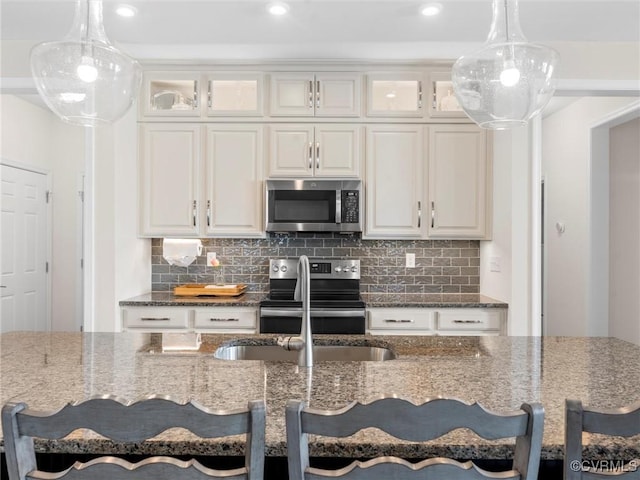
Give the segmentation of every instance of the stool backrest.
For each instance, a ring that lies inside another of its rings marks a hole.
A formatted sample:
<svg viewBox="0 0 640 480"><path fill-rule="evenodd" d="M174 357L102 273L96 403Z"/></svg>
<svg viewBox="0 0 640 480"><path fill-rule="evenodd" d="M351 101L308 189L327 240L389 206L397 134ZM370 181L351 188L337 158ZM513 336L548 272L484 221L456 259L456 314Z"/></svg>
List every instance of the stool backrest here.
<svg viewBox="0 0 640 480"><path fill-rule="evenodd" d="M263 401L251 401L247 408L233 410L213 411L192 402L180 404L164 397L153 396L133 403L125 402L111 396L103 396L76 403L71 403L56 412L31 411L25 403L9 403L2 408L2 425L9 480L22 480L34 478L113 480L121 479L152 480L213 479L262 480L264 467L265 421L265 405ZM173 427L182 427L202 438L215 438L246 434L245 467L228 470L216 470L205 467L195 460L183 461L169 456L156 456L134 463L110 456L100 457L85 463L77 462L67 470L54 474L39 471L34 450L34 437L52 440L64 438L76 429L90 429L115 442L135 443L145 441Z"/></svg>
<svg viewBox="0 0 640 480"><path fill-rule="evenodd" d="M565 446L564 480L604 479L629 479L640 480L640 458L631 460L624 465L621 460L614 462L602 458L595 461L583 461L583 432L615 436L629 437L640 434L640 401L629 406L608 410L584 407L581 401L568 399L565 403Z"/></svg>
<svg viewBox="0 0 640 480"><path fill-rule="evenodd" d="M307 407L300 401L290 401L286 408L286 417L289 471L290 480L307 480L325 478L350 480L391 478L395 480L428 479L458 480L467 479L507 479L536 480L539 467L543 428L544 414L542 406L538 404L523 404L520 411L507 414L490 413L477 403L468 404L456 399L437 398L428 400L420 406L396 397L386 397L367 404L353 403L343 409L331 411L319 410ZM457 428L469 428L485 439L517 437L512 470L506 472L494 473L484 471L470 461L462 463L448 458L431 458L414 464L395 457L380 457L363 462L357 461L339 470L325 470L309 466L308 434L343 438L369 427L376 427L400 439L411 441L422 442L438 438Z"/></svg>

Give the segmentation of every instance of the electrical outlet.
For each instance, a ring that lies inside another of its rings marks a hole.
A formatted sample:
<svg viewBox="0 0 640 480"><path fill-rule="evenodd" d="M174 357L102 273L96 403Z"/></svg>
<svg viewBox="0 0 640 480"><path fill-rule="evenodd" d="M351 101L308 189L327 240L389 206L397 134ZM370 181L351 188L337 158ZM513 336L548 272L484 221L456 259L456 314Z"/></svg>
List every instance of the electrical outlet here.
<svg viewBox="0 0 640 480"><path fill-rule="evenodd" d="M490 257L490 271L493 272L501 272L501 257L496 256L494 257Z"/></svg>
<svg viewBox="0 0 640 480"><path fill-rule="evenodd" d="M405 264L406 268L415 268L415 254L413 253L407 253L406 256L406 262Z"/></svg>
<svg viewBox="0 0 640 480"><path fill-rule="evenodd" d="M208 252L207 255L207 265L210 266L212 265L213 260L216 260L216 252Z"/></svg>

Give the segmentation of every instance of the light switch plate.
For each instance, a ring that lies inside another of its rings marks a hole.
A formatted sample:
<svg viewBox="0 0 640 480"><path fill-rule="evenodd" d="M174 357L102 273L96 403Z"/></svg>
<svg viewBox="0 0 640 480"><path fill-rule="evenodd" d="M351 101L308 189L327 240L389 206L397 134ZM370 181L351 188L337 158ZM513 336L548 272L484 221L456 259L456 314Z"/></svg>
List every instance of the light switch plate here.
<svg viewBox="0 0 640 480"><path fill-rule="evenodd" d="M415 268L415 254L413 253L407 253L406 256L406 265L405 263L406 268Z"/></svg>

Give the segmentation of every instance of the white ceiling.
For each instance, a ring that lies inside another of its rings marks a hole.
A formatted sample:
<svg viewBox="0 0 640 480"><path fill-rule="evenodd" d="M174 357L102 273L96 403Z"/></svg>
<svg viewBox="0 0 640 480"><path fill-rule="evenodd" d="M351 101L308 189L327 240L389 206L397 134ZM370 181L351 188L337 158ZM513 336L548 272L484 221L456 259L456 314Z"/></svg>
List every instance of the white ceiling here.
<svg viewBox="0 0 640 480"><path fill-rule="evenodd" d="M264 11L268 0L206 0L194 1L148 0L104 0L105 29L110 39L138 60L179 59L367 59L390 60L453 58L485 41L491 20L491 0L439 0L444 8L438 17L424 17L418 14L418 7L428 1L403 0L385 1L355 0L289 0L290 12L286 17L272 17ZM523 31L530 41L543 43L566 42L640 42L640 0L520 0L520 14ZM71 0L1 1L1 40L17 40L31 42L60 39L66 34L72 22L75 2ZM128 19L115 16L114 8L125 1L139 9L136 17Z"/></svg>

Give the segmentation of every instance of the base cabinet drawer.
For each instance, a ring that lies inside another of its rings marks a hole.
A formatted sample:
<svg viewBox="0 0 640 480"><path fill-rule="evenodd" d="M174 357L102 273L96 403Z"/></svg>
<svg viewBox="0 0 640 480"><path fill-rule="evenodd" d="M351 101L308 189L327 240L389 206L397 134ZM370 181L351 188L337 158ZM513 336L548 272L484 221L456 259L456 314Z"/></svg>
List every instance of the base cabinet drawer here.
<svg viewBox="0 0 640 480"><path fill-rule="evenodd" d="M368 309L368 320L367 333L375 335L433 335L448 336L507 335L506 318L507 310L502 308L393 308L373 307Z"/></svg>
<svg viewBox="0 0 640 480"><path fill-rule="evenodd" d="M189 309L166 307L127 307L122 310L123 322L124 329L144 329L154 331L165 329L185 329L189 327Z"/></svg>
<svg viewBox="0 0 640 480"><path fill-rule="evenodd" d="M196 309L194 315L194 329L219 330L229 331L238 329L243 330L251 330L255 331L257 323L256 316L256 309L230 308L214 308L210 309Z"/></svg>
<svg viewBox="0 0 640 480"><path fill-rule="evenodd" d="M446 331L453 332L460 332L463 334L470 331L493 331L500 332L502 329L502 316L501 312L493 310L473 309L453 309L449 310L441 310L437 312L437 326L438 332L444 335Z"/></svg>
<svg viewBox="0 0 640 480"><path fill-rule="evenodd" d="M434 327L434 312L428 309L392 308L375 308L368 311L368 329L374 333L386 334L419 335L428 335L433 333Z"/></svg>

